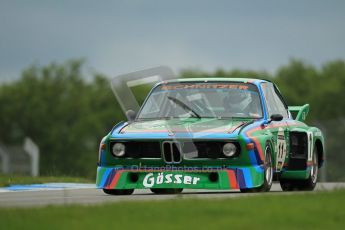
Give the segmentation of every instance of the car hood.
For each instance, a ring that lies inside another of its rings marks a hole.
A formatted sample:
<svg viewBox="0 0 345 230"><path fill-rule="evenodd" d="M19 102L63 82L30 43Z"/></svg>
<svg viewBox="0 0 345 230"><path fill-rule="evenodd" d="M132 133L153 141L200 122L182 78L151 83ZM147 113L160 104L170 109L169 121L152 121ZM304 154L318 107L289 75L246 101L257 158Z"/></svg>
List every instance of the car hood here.
<svg viewBox="0 0 345 230"><path fill-rule="evenodd" d="M131 123L126 123L117 128L114 129L111 134L112 137L125 138L133 137L142 138L166 138L183 137L188 138L203 137L207 138L212 137L217 138L227 136L232 136L237 135L239 128L251 120L239 119L224 119L204 118L200 119L196 118L189 118L187 119L180 119L160 120L142 121L138 121Z"/></svg>

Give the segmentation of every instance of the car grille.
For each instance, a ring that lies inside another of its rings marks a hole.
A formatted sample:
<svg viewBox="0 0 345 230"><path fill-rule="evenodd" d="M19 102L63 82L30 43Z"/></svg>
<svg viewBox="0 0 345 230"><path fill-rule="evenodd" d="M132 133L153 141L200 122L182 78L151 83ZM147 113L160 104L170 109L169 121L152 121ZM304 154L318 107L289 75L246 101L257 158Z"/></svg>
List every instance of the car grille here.
<svg viewBox="0 0 345 230"><path fill-rule="evenodd" d="M135 141L132 141L128 142L122 142L125 146L125 155L121 158L161 158L161 153L160 142L151 142ZM116 143L117 142L113 142L112 144L111 142L111 148L112 150L112 145Z"/></svg>
<svg viewBox="0 0 345 230"><path fill-rule="evenodd" d="M226 158L223 154L223 145L228 142L220 141L177 141L171 140L162 142L156 141L120 141L125 145L126 151L125 155L119 158L134 158L163 159L167 163L180 163L184 159L219 159ZM240 146L238 142L231 142L236 145L237 149L235 156L238 156L240 152ZM116 142L112 142L110 145L110 150L112 147Z"/></svg>
<svg viewBox="0 0 345 230"><path fill-rule="evenodd" d="M222 151L223 146L225 142L204 141L200 142L184 142L183 147L183 151L185 158L189 159L202 158L212 158L210 159L224 158Z"/></svg>
<svg viewBox="0 0 345 230"><path fill-rule="evenodd" d="M177 163L181 162L182 158L181 153L181 143L172 141L167 141L163 142L163 158L166 163Z"/></svg>

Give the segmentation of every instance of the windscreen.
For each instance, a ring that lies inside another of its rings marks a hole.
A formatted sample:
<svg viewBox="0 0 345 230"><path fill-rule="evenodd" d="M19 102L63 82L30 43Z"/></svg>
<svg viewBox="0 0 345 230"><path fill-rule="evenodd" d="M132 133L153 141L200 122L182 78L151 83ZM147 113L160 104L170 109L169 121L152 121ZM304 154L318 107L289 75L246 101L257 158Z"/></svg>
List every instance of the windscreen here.
<svg viewBox="0 0 345 230"><path fill-rule="evenodd" d="M191 117L202 118L231 118L235 117L252 118L258 118L262 117L262 110L260 97L256 86L249 83L237 83L229 82L224 83L214 82L216 83L203 82L197 83L179 82L177 83L168 83L157 86L152 92L146 101L138 116L138 119L158 119L181 118Z"/></svg>

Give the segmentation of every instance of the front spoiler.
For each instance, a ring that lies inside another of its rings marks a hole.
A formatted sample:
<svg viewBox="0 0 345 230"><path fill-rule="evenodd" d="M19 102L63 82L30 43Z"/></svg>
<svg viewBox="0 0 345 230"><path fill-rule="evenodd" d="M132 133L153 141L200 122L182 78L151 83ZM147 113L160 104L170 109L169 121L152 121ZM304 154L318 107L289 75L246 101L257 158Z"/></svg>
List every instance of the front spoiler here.
<svg viewBox="0 0 345 230"><path fill-rule="evenodd" d="M137 169L133 170L122 167L104 167L98 166L97 171L96 186L100 189L138 189L161 188L176 188L199 189L236 189L253 188L261 186L264 181L264 172L261 166L235 167L218 170L155 170L143 170Z"/></svg>

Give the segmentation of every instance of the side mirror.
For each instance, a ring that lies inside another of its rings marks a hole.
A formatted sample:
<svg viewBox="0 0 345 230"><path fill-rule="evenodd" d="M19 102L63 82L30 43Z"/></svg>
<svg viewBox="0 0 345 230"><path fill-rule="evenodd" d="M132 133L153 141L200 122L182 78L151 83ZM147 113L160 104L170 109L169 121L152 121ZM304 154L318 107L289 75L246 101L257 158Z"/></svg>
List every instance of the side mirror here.
<svg viewBox="0 0 345 230"><path fill-rule="evenodd" d="M128 120L128 121L132 121L135 120L136 116L137 115L135 111L131 110L127 110L129 111L126 111L126 116Z"/></svg>
<svg viewBox="0 0 345 230"><path fill-rule="evenodd" d="M270 117L271 121L279 121L283 120L283 116L280 114L272 114Z"/></svg>

